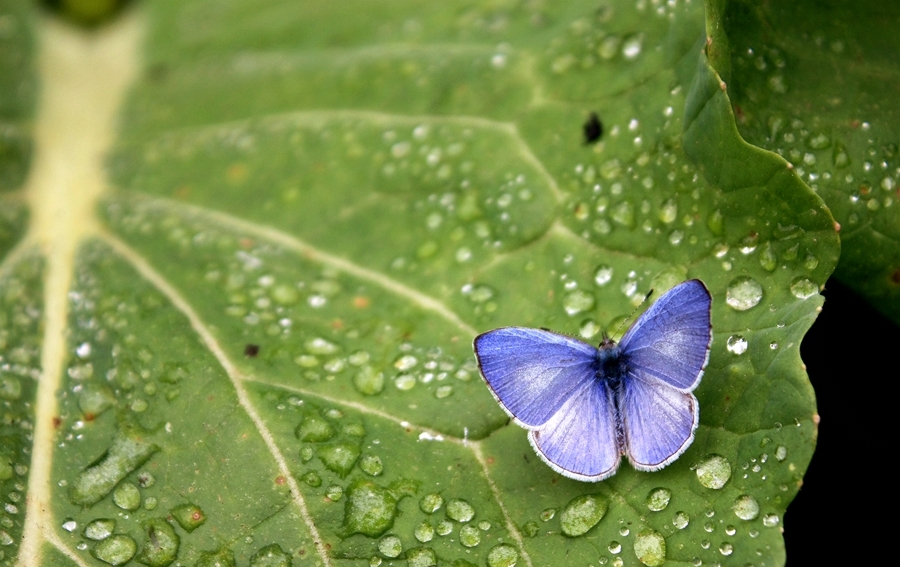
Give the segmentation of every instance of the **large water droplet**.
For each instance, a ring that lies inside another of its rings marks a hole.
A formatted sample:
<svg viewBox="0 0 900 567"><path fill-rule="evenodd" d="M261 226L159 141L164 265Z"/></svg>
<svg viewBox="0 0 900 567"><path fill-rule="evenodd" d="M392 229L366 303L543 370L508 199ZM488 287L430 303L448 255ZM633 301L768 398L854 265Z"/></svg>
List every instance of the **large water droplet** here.
<svg viewBox="0 0 900 567"><path fill-rule="evenodd" d="M634 550L635 554L641 563L650 567L658 567L664 564L666 555L666 545L664 537L659 533L652 530L644 530L637 534L634 541Z"/></svg>
<svg viewBox="0 0 900 567"><path fill-rule="evenodd" d="M739 276L733 280L728 286L726 292L726 303L734 309L738 311L746 311L759 304L763 296L763 289L760 284L753 279L747 276Z"/></svg>
<svg viewBox="0 0 900 567"><path fill-rule="evenodd" d="M431 524L427 521L424 521L418 525L414 531L414 535L417 540L422 543L426 543L432 540L435 534L435 531Z"/></svg>
<svg viewBox="0 0 900 567"><path fill-rule="evenodd" d="M580 290L577 290L566 295L563 301L563 306L566 312L570 317L589 310L593 308L595 304L595 299L593 295Z"/></svg>
<svg viewBox="0 0 900 567"><path fill-rule="evenodd" d="M672 495L670 490L660 487L652 490L648 495L646 503L649 510L657 512L664 510L668 505Z"/></svg>
<svg viewBox="0 0 900 567"><path fill-rule="evenodd" d="M696 473L699 481L703 486L713 489L721 489L729 481L731 474L731 467L729 462L724 456L714 454L709 456L697 466Z"/></svg>
<svg viewBox="0 0 900 567"><path fill-rule="evenodd" d="M190 533L206 522L207 518L200 507L192 503L187 503L176 506L170 510L170 515L174 518L181 528Z"/></svg>
<svg viewBox="0 0 900 567"><path fill-rule="evenodd" d="M295 430L295 435L300 441L309 442L321 442L326 441L332 438L334 434L334 429L331 424L315 411L309 411L304 417L303 421L299 424Z"/></svg>
<svg viewBox="0 0 900 567"><path fill-rule="evenodd" d="M448 517L458 522L464 523L469 521L474 517L475 511L471 504L464 500L460 499L455 499L448 502L446 512Z"/></svg>
<svg viewBox="0 0 900 567"><path fill-rule="evenodd" d="M756 518L761 510L756 499L749 495L742 495L737 498L734 503L732 508L736 516L743 520L752 520Z"/></svg>
<svg viewBox="0 0 900 567"><path fill-rule="evenodd" d="M422 511L428 514L432 514L440 509L444 505L444 500L440 494L434 493L424 495L419 503L419 506Z"/></svg>
<svg viewBox="0 0 900 567"><path fill-rule="evenodd" d="M407 561L407 567L436 567L437 563L436 553L432 549L426 548L413 548L408 551L406 555Z"/></svg>
<svg viewBox="0 0 900 567"><path fill-rule="evenodd" d="M726 342L726 347L728 351L736 355L742 355L748 349L748 342L742 335L731 335Z"/></svg>
<svg viewBox="0 0 900 567"><path fill-rule="evenodd" d="M491 549L488 555L487 561L488 567L514 567L518 559L518 553L515 548L507 544L500 544Z"/></svg>
<svg viewBox="0 0 900 567"><path fill-rule="evenodd" d="M560 523L562 532L566 535L572 537L583 535L597 524L605 514L608 508L608 501L600 494L577 496L565 506L561 514Z"/></svg>
<svg viewBox="0 0 900 567"><path fill-rule="evenodd" d="M719 552L724 556L730 556L733 552L733 545L727 542L723 542L719 548Z"/></svg>
<svg viewBox="0 0 900 567"><path fill-rule="evenodd" d="M799 299L806 299L815 295L818 293L818 286L811 280L805 277L798 277L790 284L790 290L793 295Z"/></svg>
<svg viewBox="0 0 900 567"><path fill-rule="evenodd" d="M119 482L149 459L159 449L157 445L138 440L132 439L123 434L117 434L102 460L82 471L73 482L69 492L69 497L73 504L80 505L93 505L108 494ZM141 497L138 493L138 505Z"/></svg>
<svg viewBox="0 0 900 567"><path fill-rule="evenodd" d="M141 495L138 488L134 485L130 483L123 483L117 487L113 493L113 501L116 506L125 510L133 511L140 507L141 501Z"/></svg>
<svg viewBox="0 0 900 567"><path fill-rule="evenodd" d="M171 524L160 518L154 518L145 522L144 527L145 538L144 546L137 561L150 567L166 567L175 560L180 544L180 539Z"/></svg>
<svg viewBox="0 0 900 567"><path fill-rule="evenodd" d="M344 527L348 535L359 533L373 538L381 535L392 526L397 510L397 499L386 489L381 487L370 481L358 479L350 485L347 491L348 498L345 507Z"/></svg>
<svg viewBox="0 0 900 567"><path fill-rule="evenodd" d="M402 543L399 537L392 535L387 535L379 540L377 547L380 553L387 558L397 558L402 552Z"/></svg>
<svg viewBox="0 0 900 567"><path fill-rule="evenodd" d="M92 549L91 554L97 559L111 565L116 566L124 564L131 560L137 551L137 544L130 536L119 534L110 537L100 542Z"/></svg>
<svg viewBox="0 0 900 567"><path fill-rule="evenodd" d="M99 518L92 521L86 526L83 533L86 538L95 541L101 541L111 536L115 528L116 523L114 519Z"/></svg>
<svg viewBox="0 0 900 567"><path fill-rule="evenodd" d="M360 449L357 444L346 441L339 442L319 447L316 452L324 465L329 469L339 474L342 478L347 476L353 468L360 455Z"/></svg>

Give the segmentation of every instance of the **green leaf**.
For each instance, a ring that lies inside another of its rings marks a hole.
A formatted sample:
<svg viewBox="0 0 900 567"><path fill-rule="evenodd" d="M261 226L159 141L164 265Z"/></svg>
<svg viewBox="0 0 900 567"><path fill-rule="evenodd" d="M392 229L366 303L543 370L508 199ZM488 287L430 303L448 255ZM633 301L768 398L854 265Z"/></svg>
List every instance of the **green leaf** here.
<svg viewBox="0 0 900 567"><path fill-rule="evenodd" d="M722 82L706 60L702 6L577 3L565 6L375 3L232 2L158 0L96 36L42 22L42 79L46 95L36 125L38 155L24 199L32 210L31 233L2 264L3 331L9 353L22 352L3 423L14 439L0 487L23 502L2 524L14 550L31 563L91 565L123 563L203 565L555 565L785 562L780 522L810 460L816 437L815 401L797 349L823 302L818 292L834 267L840 249L830 213L782 158L741 141ZM540 461L478 377L470 342L477 333L502 325L545 326L592 341L621 329L651 288L660 293L689 277L701 277L713 293L714 342L708 368L697 391L702 419L693 445L674 463L658 473L639 473L625 463L612 479L591 485L561 477ZM593 111L603 124L602 138L585 144L583 126Z"/></svg>
<svg viewBox="0 0 900 567"><path fill-rule="evenodd" d="M795 165L797 172L828 204L841 226L842 256L835 275L891 318L900 323L900 195L900 114L897 110L898 64L894 55L900 48L900 39L893 31L900 18L900 9L895 3L865 2L849 5L833 2L764 3L728 1L717 23L728 37L732 78L728 82L742 135L753 144L778 152Z"/></svg>

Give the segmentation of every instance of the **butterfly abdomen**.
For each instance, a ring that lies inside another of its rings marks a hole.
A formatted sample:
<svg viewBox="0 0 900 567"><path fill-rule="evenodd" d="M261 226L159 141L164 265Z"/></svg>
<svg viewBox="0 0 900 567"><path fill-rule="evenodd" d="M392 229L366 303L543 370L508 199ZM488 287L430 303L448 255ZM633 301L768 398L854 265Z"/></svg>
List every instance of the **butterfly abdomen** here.
<svg viewBox="0 0 900 567"><path fill-rule="evenodd" d="M596 375L597 379L605 381L612 390L618 390L619 385L626 375L627 369L625 363L625 358L622 354L620 348L617 344L610 342L610 344L602 344L597 351L597 368Z"/></svg>

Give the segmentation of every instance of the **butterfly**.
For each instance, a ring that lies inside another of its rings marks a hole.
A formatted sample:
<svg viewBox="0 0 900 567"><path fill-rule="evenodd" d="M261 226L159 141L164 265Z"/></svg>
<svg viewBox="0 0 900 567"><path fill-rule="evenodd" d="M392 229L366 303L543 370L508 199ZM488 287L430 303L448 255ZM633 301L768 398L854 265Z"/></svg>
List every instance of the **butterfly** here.
<svg viewBox="0 0 900 567"><path fill-rule="evenodd" d="M614 475L624 454L636 470L656 471L676 460L692 443L699 418L699 404L692 392L698 385L708 361L712 338L710 293L702 281L694 279L679 284L660 297L629 328L618 345L606 336L598 347L546 330L518 327L502 327L475 337L474 349L483 378L504 410L520 425L529 430L529 441L539 456L556 472L579 481L597 482Z"/></svg>

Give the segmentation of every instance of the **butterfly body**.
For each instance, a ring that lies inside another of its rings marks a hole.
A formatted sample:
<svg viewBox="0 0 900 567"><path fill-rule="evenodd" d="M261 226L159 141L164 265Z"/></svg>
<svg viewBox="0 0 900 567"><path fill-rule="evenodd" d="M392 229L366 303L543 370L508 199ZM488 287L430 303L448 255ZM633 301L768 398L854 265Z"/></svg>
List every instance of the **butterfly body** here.
<svg viewBox="0 0 900 567"><path fill-rule="evenodd" d="M601 481L615 473L624 454L636 470L658 470L675 460L690 444L699 421L699 405L693 394L707 363L712 338L710 320L711 296L702 281L689 279L660 297L628 330L619 344L605 338L598 348L565 335L539 329L504 327L477 336L473 346L484 378L498 402L515 421L529 430L529 440L540 457L552 468L565 476L585 481Z"/></svg>

